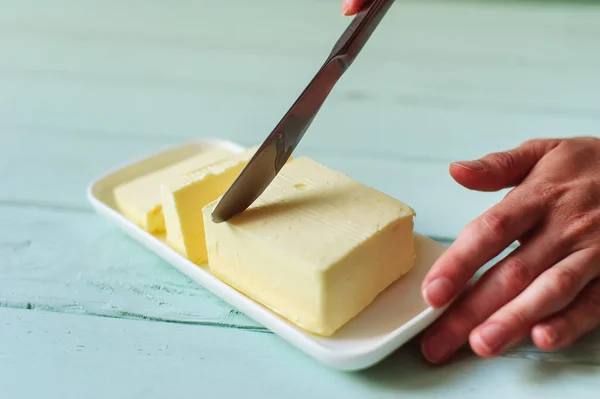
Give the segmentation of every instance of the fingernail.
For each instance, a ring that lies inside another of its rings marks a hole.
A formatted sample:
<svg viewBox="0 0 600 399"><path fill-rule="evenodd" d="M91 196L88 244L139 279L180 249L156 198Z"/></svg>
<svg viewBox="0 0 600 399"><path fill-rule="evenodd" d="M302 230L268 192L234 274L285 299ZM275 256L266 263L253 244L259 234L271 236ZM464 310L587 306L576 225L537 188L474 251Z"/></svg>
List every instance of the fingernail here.
<svg viewBox="0 0 600 399"><path fill-rule="evenodd" d="M556 331L552 326L548 325L542 325L541 327L540 325L541 332L548 345L552 345L556 343L558 340L558 335Z"/></svg>
<svg viewBox="0 0 600 399"><path fill-rule="evenodd" d="M549 345L555 344L558 340L558 335L554 329L550 327L547 327L543 329L543 333Z"/></svg>
<svg viewBox="0 0 600 399"><path fill-rule="evenodd" d="M488 354L492 354L498 351L503 348L507 341L506 332L505 328L498 324L488 324L479 330L478 334L476 335L479 339L480 343Z"/></svg>
<svg viewBox="0 0 600 399"><path fill-rule="evenodd" d="M452 163L453 165L472 171L480 171L484 170L485 167L483 163L479 161L459 161L461 162L456 162Z"/></svg>
<svg viewBox="0 0 600 399"><path fill-rule="evenodd" d="M455 293L454 286L452 282L446 277L438 277L425 286L422 295L426 302L431 306L435 307L439 307L443 306L450 301L453 297Z"/></svg>
<svg viewBox="0 0 600 399"><path fill-rule="evenodd" d="M347 15L348 11L350 7L350 0L344 0L342 4L342 13L343 15Z"/></svg>
<svg viewBox="0 0 600 399"><path fill-rule="evenodd" d="M435 332L431 335L424 338L421 350L422 350L423 355L430 363L437 363L443 361L450 354L452 346L452 336L445 330L440 330Z"/></svg>

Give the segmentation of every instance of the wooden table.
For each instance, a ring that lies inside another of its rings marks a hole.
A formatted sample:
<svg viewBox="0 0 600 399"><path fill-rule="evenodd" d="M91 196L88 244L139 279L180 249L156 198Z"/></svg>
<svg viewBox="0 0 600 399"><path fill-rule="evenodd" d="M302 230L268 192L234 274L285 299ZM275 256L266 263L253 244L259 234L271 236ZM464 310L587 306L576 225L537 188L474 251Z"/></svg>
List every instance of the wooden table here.
<svg viewBox="0 0 600 399"><path fill-rule="evenodd" d="M600 335L592 335L568 351L544 355L526 344L498 359L483 361L464 350L453 363L439 368L425 363L414 341L376 367L359 373L340 373L319 365L171 268L91 211L84 195L88 181L108 169L161 148L201 137L216 136L253 146L267 134L316 70L349 20L340 17L340 0L262 0L184 1L0 0L0 291L0 398L255 398L540 397L597 397L600 386ZM352 68L338 84L298 151L399 198L417 208L417 230L448 245L464 225L505 194L469 192L453 182L447 172L448 163L511 147L528 138L600 134L600 6L590 2L414 1L398 1Z"/></svg>

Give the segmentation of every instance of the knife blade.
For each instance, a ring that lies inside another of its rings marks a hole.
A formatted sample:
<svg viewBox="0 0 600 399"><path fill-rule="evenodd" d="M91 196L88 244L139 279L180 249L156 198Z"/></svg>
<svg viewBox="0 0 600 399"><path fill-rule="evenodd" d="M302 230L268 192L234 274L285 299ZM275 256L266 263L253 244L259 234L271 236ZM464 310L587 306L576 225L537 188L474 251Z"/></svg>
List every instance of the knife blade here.
<svg viewBox="0 0 600 399"><path fill-rule="evenodd" d="M218 202L211 215L214 223L221 223L246 209L262 194L283 167L302 138L338 80L351 65L395 0L372 0L356 15L333 47L331 52L322 66L298 98L261 145L245 167Z"/></svg>

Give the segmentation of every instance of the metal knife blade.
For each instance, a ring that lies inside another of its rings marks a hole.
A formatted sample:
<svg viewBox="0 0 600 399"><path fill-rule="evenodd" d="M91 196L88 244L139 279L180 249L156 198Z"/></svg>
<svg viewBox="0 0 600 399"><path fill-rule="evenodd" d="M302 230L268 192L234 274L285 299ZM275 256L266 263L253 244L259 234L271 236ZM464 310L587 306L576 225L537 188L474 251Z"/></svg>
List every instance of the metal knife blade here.
<svg viewBox="0 0 600 399"><path fill-rule="evenodd" d="M217 204L212 214L212 220L216 223L220 223L243 211L255 201L269 185L283 167L302 138L334 86L344 72L348 69L392 4L395 0L372 0L356 15L335 45L323 65L299 97L259 148L246 166Z"/></svg>

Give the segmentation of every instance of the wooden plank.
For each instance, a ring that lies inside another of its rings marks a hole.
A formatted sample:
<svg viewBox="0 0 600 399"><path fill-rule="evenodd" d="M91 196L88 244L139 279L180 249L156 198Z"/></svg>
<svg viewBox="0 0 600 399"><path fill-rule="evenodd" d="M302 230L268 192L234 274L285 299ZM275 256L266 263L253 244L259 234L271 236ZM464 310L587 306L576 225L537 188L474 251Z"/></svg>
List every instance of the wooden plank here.
<svg viewBox="0 0 600 399"><path fill-rule="evenodd" d="M0 307L26 308L118 318L139 318L167 322L202 324L235 328L264 330L255 323L242 315L126 236L113 226L90 213L56 209L18 208L5 206L0 208L0 222L4 227L0 233L0 256L2 260L0 271Z"/></svg>
<svg viewBox="0 0 600 399"><path fill-rule="evenodd" d="M347 398L453 398L560 397L595 398L600 385L596 367L586 365L541 363L515 359L500 359L485 361L466 355L447 367L431 367L424 362L414 345L407 346L379 365L366 371L354 373L341 373L320 366L272 335L207 327L97 318L20 310L0 310L0 374L2 378L0 397L5 398L142 398L147 399L171 397L278 398L334 397Z"/></svg>

